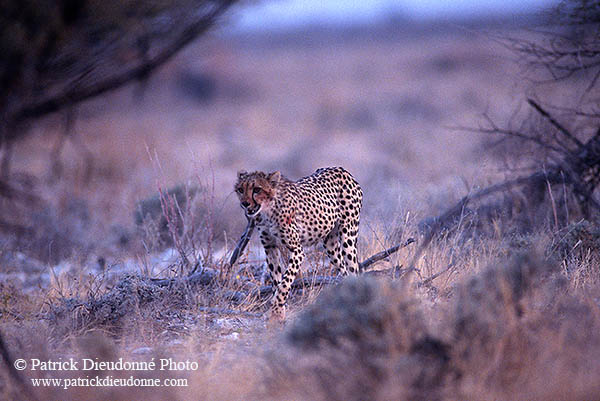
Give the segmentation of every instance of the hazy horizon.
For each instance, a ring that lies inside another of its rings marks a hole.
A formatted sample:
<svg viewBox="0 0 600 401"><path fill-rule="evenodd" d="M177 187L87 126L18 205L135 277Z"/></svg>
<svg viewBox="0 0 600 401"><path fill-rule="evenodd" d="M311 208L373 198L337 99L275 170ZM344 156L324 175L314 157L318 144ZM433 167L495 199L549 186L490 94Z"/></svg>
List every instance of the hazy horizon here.
<svg viewBox="0 0 600 401"><path fill-rule="evenodd" d="M232 22L233 28L243 30L264 30L300 26L310 24L345 24L373 22L386 17L396 15L418 20L446 18L451 19L460 18L496 16L504 16L514 14L532 13L542 11L558 3L556 0L458 0L454 1L432 0L364 0L360 2L349 0L326 1L312 0L272 0L254 3L238 8Z"/></svg>

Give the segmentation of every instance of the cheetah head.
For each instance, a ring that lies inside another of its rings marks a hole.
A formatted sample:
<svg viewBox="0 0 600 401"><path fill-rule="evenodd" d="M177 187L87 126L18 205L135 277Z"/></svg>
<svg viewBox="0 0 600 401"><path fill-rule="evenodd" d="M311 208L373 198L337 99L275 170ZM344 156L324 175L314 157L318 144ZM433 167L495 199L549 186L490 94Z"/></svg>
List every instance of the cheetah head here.
<svg viewBox="0 0 600 401"><path fill-rule="evenodd" d="M271 202L275 195L277 187L281 179L281 173L278 171L268 174L261 172L256 172L248 173L241 170L238 174L238 179L234 188L240 200L240 206L244 209L246 216L250 218L254 217L261 211L269 207Z"/></svg>

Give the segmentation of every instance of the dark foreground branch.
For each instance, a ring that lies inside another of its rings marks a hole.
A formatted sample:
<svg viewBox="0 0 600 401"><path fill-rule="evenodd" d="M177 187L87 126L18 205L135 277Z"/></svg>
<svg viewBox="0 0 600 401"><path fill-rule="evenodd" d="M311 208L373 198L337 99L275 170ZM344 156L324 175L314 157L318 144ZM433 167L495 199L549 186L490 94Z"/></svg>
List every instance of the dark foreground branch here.
<svg viewBox="0 0 600 401"><path fill-rule="evenodd" d="M124 71L114 73L99 82L85 86L73 85L68 87L65 91L52 96L24 106L12 116L11 121L16 123L48 114L119 88L131 82L145 78L153 71L168 61L183 48L211 28L221 15L232 5L235 1L224 1L214 6L212 10L187 27L158 53L150 57L144 58L142 62ZM12 139L10 132L6 139Z"/></svg>

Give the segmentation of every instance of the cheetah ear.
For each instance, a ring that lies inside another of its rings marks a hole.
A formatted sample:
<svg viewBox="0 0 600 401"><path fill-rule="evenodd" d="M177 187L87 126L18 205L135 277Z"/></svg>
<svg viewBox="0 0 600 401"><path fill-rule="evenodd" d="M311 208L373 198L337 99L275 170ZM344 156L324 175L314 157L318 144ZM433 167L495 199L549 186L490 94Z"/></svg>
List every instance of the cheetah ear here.
<svg viewBox="0 0 600 401"><path fill-rule="evenodd" d="M241 179L247 176L248 176L248 175L247 171L243 170L239 170L241 171L238 171L238 179Z"/></svg>
<svg viewBox="0 0 600 401"><path fill-rule="evenodd" d="M280 182L281 178L281 173L280 171L276 171L269 174L268 174L267 178L273 185L277 185Z"/></svg>

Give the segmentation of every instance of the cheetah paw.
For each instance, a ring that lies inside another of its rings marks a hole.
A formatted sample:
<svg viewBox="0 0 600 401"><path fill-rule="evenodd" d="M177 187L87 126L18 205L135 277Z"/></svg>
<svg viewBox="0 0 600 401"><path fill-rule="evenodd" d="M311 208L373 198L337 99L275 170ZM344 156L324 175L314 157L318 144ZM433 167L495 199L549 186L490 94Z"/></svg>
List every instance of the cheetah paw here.
<svg viewBox="0 0 600 401"><path fill-rule="evenodd" d="M269 314L268 321L268 322L270 326L280 324L284 322L285 320L286 314L286 310L285 305L284 307L274 308L272 308Z"/></svg>

